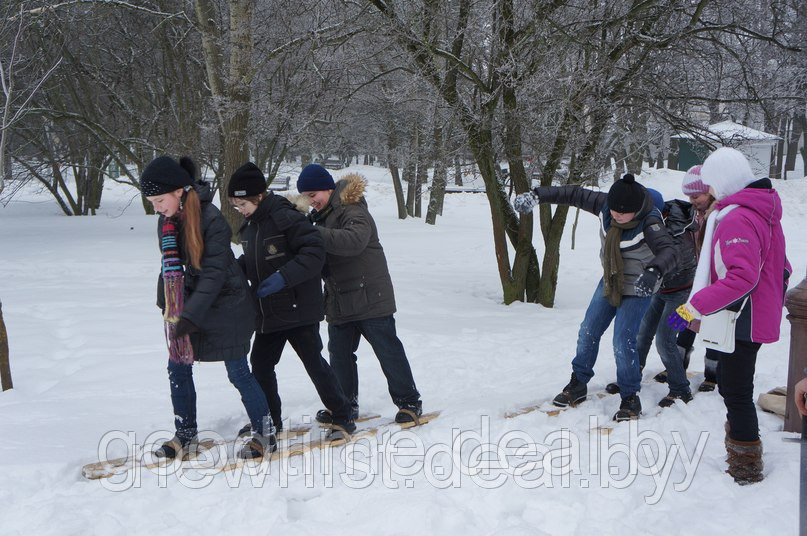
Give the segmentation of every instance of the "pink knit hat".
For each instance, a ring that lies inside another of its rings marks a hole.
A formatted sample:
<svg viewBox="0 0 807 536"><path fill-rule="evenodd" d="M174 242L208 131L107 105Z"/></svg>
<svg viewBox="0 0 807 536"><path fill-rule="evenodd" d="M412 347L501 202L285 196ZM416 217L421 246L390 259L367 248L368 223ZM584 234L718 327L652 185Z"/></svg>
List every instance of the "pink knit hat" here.
<svg viewBox="0 0 807 536"><path fill-rule="evenodd" d="M689 196L703 194L709 192L709 187L701 180L701 165L695 165L688 170L685 175L682 182L682 190L685 195Z"/></svg>

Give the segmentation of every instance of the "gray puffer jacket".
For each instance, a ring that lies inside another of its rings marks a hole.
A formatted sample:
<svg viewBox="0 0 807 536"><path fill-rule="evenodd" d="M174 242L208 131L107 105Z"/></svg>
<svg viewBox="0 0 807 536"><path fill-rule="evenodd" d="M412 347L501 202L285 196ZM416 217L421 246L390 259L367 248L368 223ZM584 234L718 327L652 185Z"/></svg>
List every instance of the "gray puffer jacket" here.
<svg viewBox="0 0 807 536"><path fill-rule="evenodd" d="M328 203L321 211L312 213L312 219L325 240L326 262L323 272L325 284L325 309L327 322L337 324L392 315L396 310L393 287L384 252L379 240L376 225L368 210L364 194L366 183L361 175L349 174L337 182Z"/></svg>

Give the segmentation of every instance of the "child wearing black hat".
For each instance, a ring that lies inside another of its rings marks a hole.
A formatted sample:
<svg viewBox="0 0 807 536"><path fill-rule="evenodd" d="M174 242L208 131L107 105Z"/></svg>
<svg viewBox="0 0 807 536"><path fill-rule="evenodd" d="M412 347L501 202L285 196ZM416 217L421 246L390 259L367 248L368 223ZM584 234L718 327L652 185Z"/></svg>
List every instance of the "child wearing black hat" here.
<svg viewBox="0 0 807 536"><path fill-rule="evenodd" d="M228 194L233 205L246 219L239 232L244 253L239 260L257 296L258 302L257 329L251 355L252 370L266 395L273 421L281 427L281 406L275 370L287 340L300 358L322 401L334 417L329 437L333 439L355 431L354 416L349 403L328 363L321 355L323 345L319 331L319 322L324 318L323 301L320 277L325 258L324 244L320 235L302 212L286 198L266 191L267 184L262 171L249 161L234 172L228 185Z"/></svg>
<svg viewBox="0 0 807 536"><path fill-rule="evenodd" d="M213 193L205 183L195 181L196 167L189 158L184 157L178 162L167 156L161 156L150 163L144 170L140 180L141 190L159 214L158 231L162 255L162 268L158 280L158 305L163 312L169 355L168 370L176 431L176 435L155 451L156 457L167 458L181 457L196 445L197 426L196 413L196 395L192 372L193 361L224 361L229 380L238 390L251 422L253 433L238 455L244 458L255 458L276 449L276 439L266 399L258 383L250 372L246 358L253 329L254 312L246 280L231 250L230 244L231 230L219 210L212 203Z"/></svg>
<svg viewBox="0 0 807 536"><path fill-rule="evenodd" d="M574 406L587 398L587 384L594 375L593 369L602 335L611 323L615 321L613 342L617 371L617 382L622 400L613 420L620 421L638 418L641 412L641 404L638 395L641 378L637 348L637 335L641 321L650 303L650 298L659 288L662 276L676 267L675 246L649 193L627 173L623 178L615 182L607 194L576 186L550 187L539 187L516 197L513 205L519 213L529 212L538 203L548 203L572 205L599 216L601 223L600 233L602 245L600 255L603 268L603 275L592 297L579 331L576 354L572 362L571 380L552 402L559 407Z"/></svg>

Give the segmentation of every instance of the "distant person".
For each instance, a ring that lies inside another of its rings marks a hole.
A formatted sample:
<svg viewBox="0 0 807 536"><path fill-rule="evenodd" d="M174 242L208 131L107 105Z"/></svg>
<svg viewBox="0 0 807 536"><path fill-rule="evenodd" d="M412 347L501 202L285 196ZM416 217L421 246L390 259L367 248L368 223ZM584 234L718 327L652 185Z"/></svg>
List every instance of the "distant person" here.
<svg viewBox="0 0 807 536"><path fill-rule="evenodd" d="M158 280L158 305L163 312L169 356L168 372L176 431L175 436L156 450L154 455L161 458L183 457L197 443L196 394L192 373L193 361L224 361L229 380L238 390L250 420L252 435L238 454L241 458L255 458L276 450L276 437L267 402L262 390L249 369L246 358L254 328L254 312L247 282L230 248L231 230L218 208L212 204L213 193L205 183L196 181L196 167L190 158L184 157L178 162L167 156L160 156L147 165L140 179L141 190L158 214L158 234L162 257L162 268Z"/></svg>
<svg viewBox="0 0 807 536"><path fill-rule="evenodd" d="M353 407L353 415L358 416L358 377L356 352L362 336L370 343L386 378L390 395L398 410L394 419L400 423L417 422L422 413L422 404L404 348L396 333L394 314L396 309L393 287L384 252L379 240L377 228L364 197L366 182L360 174L350 173L336 183L326 169L317 164L310 164L303 169L297 181L297 190L307 196L313 209L311 218L324 239L327 256L324 270L326 319L328 323L330 363ZM327 423L333 418L328 410L318 412L317 421Z"/></svg>
<svg viewBox="0 0 807 536"><path fill-rule="evenodd" d="M745 156L735 149L723 147L713 152L705 161L701 170L701 179L716 200L713 212L708 216L702 249L691 295L667 320L674 329L682 330L699 320L701 330L705 321L724 322L719 331L734 334L729 340L735 348L730 353L711 349L706 350L717 359L717 384L727 410L725 447L727 451L728 472L740 486L763 480L763 453L753 395L756 358L762 343L771 343L778 340L785 292L791 269L785 253L785 240L781 225L782 209L781 201L768 178L756 179ZM727 313L707 318L724 310L736 313L736 321Z"/></svg>
<svg viewBox="0 0 807 536"><path fill-rule="evenodd" d="M619 409L612 417L616 422L639 418L642 409L639 396L641 377L637 347L637 336L640 324L650 303L651 297L659 288L663 276L676 266L675 247L649 192L629 173L614 183L607 194L577 186L539 187L517 196L514 203L516 210L522 213L530 212L537 203L570 204L600 217L601 258L603 274L589 304L578 334L576 354L572 362L571 380L555 398L553 402L558 407L574 406L587 398L587 384L593 376L601 337L614 320L613 348L617 371L617 382L622 400Z"/></svg>
<svg viewBox="0 0 807 536"><path fill-rule="evenodd" d="M246 218L239 231L244 254L239 258L258 300L257 330L251 353L252 371L267 397L273 422L282 425L281 405L275 368L288 341L302 362L322 401L333 415L333 425L350 435L356 428L351 415L351 406L330 366L321 355L323 347L318 325L324 316L323 299L320 276L325 259L324 239L302 212L285 197L268 191L264 174L255 164L248 162L233 173L228 184L228 194L231 204ZM240 433L249 432L249 426L245 426Z"/></svg>

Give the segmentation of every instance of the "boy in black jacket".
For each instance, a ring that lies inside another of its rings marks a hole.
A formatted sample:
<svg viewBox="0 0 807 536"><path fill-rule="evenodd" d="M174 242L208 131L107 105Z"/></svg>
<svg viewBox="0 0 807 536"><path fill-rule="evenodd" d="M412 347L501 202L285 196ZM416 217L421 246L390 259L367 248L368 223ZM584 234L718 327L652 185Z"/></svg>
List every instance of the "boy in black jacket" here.
<svg viewBox="0 0 807 536"><path fill-rule="evenodd" d="M266 191L266 181L260 169L249 161L233 173L228 186L228 194L233 205L246 219L239 232L244 254L238 259L258 298L257 330L251 353L252 371L266 394L273 421L281 428L281 400L279 396L275 369L287 340L300 358L322 401L333 415L334 430L349 433L356 431L350 404L330 366L321 354L323 347L319 332L319 323L324 316L320 275L325 259L324 243L320 234L302 213L286 198Z"/></svg>

